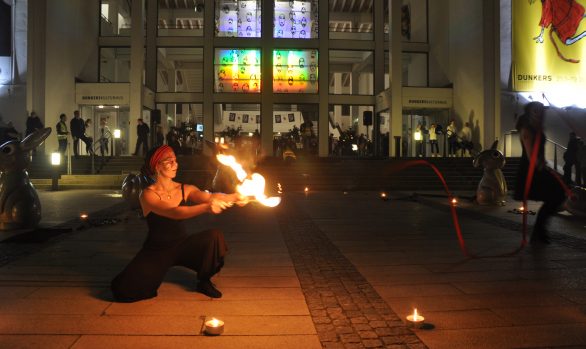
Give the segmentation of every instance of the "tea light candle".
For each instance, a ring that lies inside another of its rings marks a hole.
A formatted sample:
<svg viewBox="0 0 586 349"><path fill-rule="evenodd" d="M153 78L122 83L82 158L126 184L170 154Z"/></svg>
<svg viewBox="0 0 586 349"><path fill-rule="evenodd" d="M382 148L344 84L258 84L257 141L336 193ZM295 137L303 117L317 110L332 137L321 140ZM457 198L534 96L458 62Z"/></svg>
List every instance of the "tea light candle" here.
<svg viewBox="0 0 586 349"><path fill-rule="evenodd" d="M414 327L419 328L424 323L422 322L426 319L423 316L419 315L416 308L415 307L413 314L408 315L406 318L409 324Z"/></svg>
<svg viewBox="0 0 586 349"><path fill-rule="evenodd" d="M385 192L382 192L380 195L380 196L383 201L387 201L389 198Z"/></svg>
<svg viewBox="0 0 586 349"><path fill-rule="evenodd" d="M455 204L456 206L458 202L456 198L452 198L451 203L451 204L455 206Z"/></svg>
<svg viewBox="0 0 586 349"><path fill-rule="evenodd" d="M205 326L204 331L207 335L219 335L223 333L224 327L224 322L220 320L213 318L212 319L205 322Z"/></svg>

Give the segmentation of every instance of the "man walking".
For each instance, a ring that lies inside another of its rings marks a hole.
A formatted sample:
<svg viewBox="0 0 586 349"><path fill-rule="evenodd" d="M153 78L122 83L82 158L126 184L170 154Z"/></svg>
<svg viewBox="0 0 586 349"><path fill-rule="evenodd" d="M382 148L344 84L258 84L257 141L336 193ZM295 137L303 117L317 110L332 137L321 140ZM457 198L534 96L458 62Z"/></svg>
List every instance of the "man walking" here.
<svg viewBox="0 0 586 349"><path fill-rule="evenodd" d="M136 121L138 121L137 130L137 141L134 154L132 155L139 155L139 149L142 143L143 152L143 156L144 155L148 152L148 135L150 130L148 126L144 123L142 118L140 118Z"/></svg>

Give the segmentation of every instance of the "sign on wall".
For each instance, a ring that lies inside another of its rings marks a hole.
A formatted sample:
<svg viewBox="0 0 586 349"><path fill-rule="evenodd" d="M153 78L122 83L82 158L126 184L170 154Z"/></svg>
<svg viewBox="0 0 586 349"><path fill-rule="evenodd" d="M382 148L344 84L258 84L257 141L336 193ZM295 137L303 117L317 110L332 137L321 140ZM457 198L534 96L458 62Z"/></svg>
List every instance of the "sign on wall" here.
<svg viewBox="0 0 586 349"><path fill-rule="evenodd" d="M130 86L129 83L76 83L76 103L79 105L129 105Z"/></svg>
<svg viewBox="0 0 586 349"><path fill-rule="evenodd" d="M512 24L513 60L512 73L513 91L560 91L564 90L573 91L586 88L586 22L585 12L586 0L545 0L539 1L530 0L526 1L512 1Z"/></svg>

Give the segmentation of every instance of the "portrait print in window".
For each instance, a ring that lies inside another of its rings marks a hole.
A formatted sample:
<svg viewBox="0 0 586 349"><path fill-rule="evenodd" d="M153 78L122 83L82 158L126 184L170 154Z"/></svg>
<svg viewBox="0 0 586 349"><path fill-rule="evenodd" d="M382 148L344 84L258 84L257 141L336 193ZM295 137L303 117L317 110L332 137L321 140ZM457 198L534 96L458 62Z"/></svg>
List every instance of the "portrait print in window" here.
<svg viewBox="0 0 586 349"><path fill-rule="evenodd" d="M244 123L248 123L249 121L249 114L243 114L242 118L242 122Z"/></svg>
<svg viewBox="0 0 586 349"><path fill-rule="evenodd" d="M275 123L281 123L281 115L275 115Z"/></svg>
<svg viewBox="0 0 586 349"><path fill-rule="evenodd" d="M260 115L256 115L256 123L259 124L260 124Z"/></svg>
<svg viewBox="0 0 586 349"><path fill-rule="evenodd" d="M234 113L229 113L229 121L230 121L234 122L236 117L236 114Z"/></svg>
<svg viewBox="0 0 586 349"><path fill-rule="evenodd" d="M289 113L291 114L288 114L288 121L291 122L295 122L295 115L293 113Z"/></svg>

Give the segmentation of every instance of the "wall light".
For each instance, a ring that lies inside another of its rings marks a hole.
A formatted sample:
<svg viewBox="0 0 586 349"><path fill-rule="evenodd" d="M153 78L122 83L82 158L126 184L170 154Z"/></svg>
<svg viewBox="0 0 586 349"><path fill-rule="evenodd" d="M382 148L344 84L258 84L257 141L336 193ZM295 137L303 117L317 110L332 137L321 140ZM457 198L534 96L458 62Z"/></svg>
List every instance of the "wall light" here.
<svg viewBox="0 0 586 349"><path fill-rule="evenodd" d="M121 138L121 130L119 129L114 129L114 133L113 134L115 139L117 139Z"/></svg>
<svg viewBox="0 0 586 349"><path fill-rule="evenodd" d="M53 152L55 153L51 153L51 165L55 166L59 166L61 163L61 154L58 152Z"/></svg>

